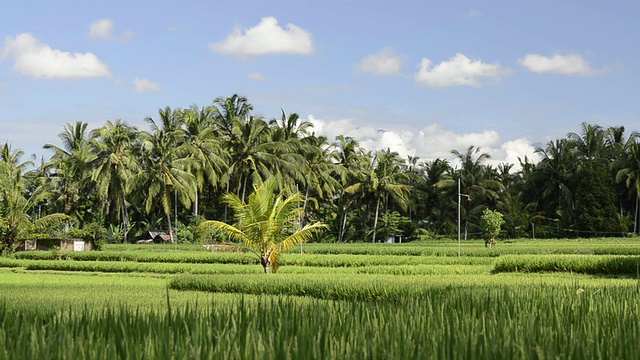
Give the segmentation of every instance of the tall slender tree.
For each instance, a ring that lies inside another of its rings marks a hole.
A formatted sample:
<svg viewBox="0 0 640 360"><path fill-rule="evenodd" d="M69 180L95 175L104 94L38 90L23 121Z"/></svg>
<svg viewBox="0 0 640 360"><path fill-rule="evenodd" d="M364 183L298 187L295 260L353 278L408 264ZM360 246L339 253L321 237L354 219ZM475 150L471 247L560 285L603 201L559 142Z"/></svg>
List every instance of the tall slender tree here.
<svg viewBox="0 0 640 360"><path fill-rule="evenodd" d="M91 132L91 145L96 157L91 161L92 171L92 179L96 184L99 197L105 204L108 221L112 223L117 221L122 224L122 230L125 236L123 241L128 242L127 235L130 223L127 205L127 184L133 174L137 173L140 168L134 151L138 141L138 129L118 119L115 123L108 120L104 126Z"/></svg>
<svg viewBox="0 0 640 360"><path fill-rule="evenodd" d="M194 104L190 108L183 111L181 116L184 124L184 131L185 143L190 156L193 160L191 172L195 177L197 182L196 193L194 197L194 206L193 211L194 215L198 215L198 210L199 196L205 186L216 188L219 186L228 167L229 153L223 149L223 144L215 127L215 119L213 107L205 107L199 108Z"/></svg>

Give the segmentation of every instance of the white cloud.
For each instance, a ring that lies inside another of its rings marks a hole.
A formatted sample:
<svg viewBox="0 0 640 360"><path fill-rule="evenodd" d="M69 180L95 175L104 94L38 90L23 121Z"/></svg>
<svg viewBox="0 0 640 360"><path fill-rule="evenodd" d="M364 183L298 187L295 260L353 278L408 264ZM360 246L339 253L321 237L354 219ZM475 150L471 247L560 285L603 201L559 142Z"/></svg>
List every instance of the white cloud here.
<svg viewBox="0 0 640 360"><path fill-rule="evenodd" d="M430 59L426 58L422 59L419 72L415 74L414 79L416 82L429 87L440 87L463 86L479 87L490 83L494 83L499 81L511 72L509 69L501 67L499 64L490 64L477 60L473 60L462 54L458 53L452 58L435 66Z"/></svg>
<svg viewBox="0 0 640 360"><path fill-rule="evenodd" d="M409 155L418 157L423 160L430 160L438 158L450 160L455 165L455 159L450 151L454 149L464 153L469 146L479 147L481 151L490 154L492 158L486 163L495 165L506 162L514 165L513 170L519 170L519 158L523 159L526 155L531 160L537 161L534 146L525 138L519 138L501 143L499 133L494 130L485 130L480 132L464 133L460 134L443 128L439 124L434 124L421 128L393 128L393 125L386 125L385 130L371 125L363 126L356 124L352 119L344 119L328 121L315 118L312 114L306 119L314 124L314 130L317 135L326 135L330 142L338 135L350 136L356 139L364 149L371 151L389 148L393 151L398 152L401 157L405 158Z"/></svg>
<svg viewBox="0 0 640 360"><path fill-rule="evenodd" d="M297 54L308 55L313 54L314 50L312 36L310 32L293 24L286 24L286 30L279 26L277 20L273 17L266 17L261 19L260 23L254 27L244 30L239 27L235 27L229 35L222 41L208 44L213 51L237 56L241 58L248 58L261 55L284 54Z"/></svg>
<svg viewBox="0 0 640 360"><path fill-rule="evenodd" d="M528 54L523 58L518 60L518 63L526 69L532 72L539 73L552 73L575 76L589 76L598 75L606 71L606 69L598 70L594 69L581 55L577 54L562 55L558 54L549 57L536 54Z"/></svg>
<svg viewBox="0 0 640 360"><path fill-rule="evenodd" d="M99 40L108 40L115 39L113 32L115 26L112 19L104 19L96 20L90 24L89 32L87 35L90 39ZM125 40L129 39L133 36L133 32L129 31L125 31L117 38L120 40Z"/></svg>
<svg viewBox="0 0 640 360"><path fill-rule="evenodd" d="M539 156L535 152L535 148L528 139L524 138L520 138L505 142L501 147L501 151L504 155L504 159L506 163L514 164L514 168L519 168L519 162L527 157L531 161L535 162L539 161Z"/></svg>
<svg viewBox="0 0 640 360"><path fill-rule="evenodd" d="M14 71L35 79L72 79L106 77L112 76L107 66L92 53L74 53L53 49L49 46L41 42L30 33L23 33L13 37L9 36L5 37L5 43L0 54L1 58L14 60Z"/></svg>
<svg viewBox="0 0 640 360"><path fill-rule="evenodd" d="M472 9L465 13L465 16L468 18L473 18L482 16L482 15L479 11Z"/></svg>
<svg viewBox="0 0 640 360"><path fill-rule="evenodd" d="M87 36L94 39L108 39L112 37L112 33L114 26L113 21L109 19L102 19L94 21L90 25L90 30Z"/></svg>
<svg viewBox="0 0 640 360"><path fill-rule="evenodd" d="M265 76L258 72L252 72L248 74L248 78L251 80L260 81L266 81L267 79Z"/></svg>
<svg viewBox="0 0 640 360"><path fill-rule="evenodd" d="M159 84L146 79L136 78L133 81L133 87L134 91L141 93L159 93L163 91L163 88Z"/></svg>
<svg viewBox="0 0 640 360"><path fill-rule="evenodd" d="M365 56L360 62L355 65L356 72L375 74L376 75L399 75L405 60L404 56L396 53L394 49L390 47L385 47L378 53Z"/></svg>

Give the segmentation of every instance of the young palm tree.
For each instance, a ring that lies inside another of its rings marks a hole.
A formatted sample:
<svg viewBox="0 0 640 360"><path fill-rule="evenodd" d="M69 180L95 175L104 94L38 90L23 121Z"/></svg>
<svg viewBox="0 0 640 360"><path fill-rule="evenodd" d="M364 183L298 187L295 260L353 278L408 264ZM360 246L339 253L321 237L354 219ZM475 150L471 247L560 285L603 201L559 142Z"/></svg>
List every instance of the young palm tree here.
<svg viewBox="0 0 640 360"><path fill-rule="evenodd" d="M282 192L275 194L276 182L272 178L258 186L254 184L254 191L249 195L246 203L237 195L229 193L223 199L234 211L236 222L235 226L219 221L212 220L203 222L200 228L221 233L236 241L240 241L243 246L258 256L265 273L277 272L279 265L279 255L302 243L309 241L315 234L326 228L324 224L318 222L309 224L298 230L294 230L296 221L301 215L302 209L299 205L303 200L302 196L298 193L288 196Z"/></svg>

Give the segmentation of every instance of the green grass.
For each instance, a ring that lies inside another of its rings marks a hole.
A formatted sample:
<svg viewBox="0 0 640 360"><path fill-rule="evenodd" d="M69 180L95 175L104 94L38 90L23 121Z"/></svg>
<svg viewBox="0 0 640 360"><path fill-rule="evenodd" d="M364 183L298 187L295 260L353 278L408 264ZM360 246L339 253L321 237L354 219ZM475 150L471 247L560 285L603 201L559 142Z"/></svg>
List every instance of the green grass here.
<svg viewBox="0 0 640 360"><path fill-rule="evenodd" d="M637 276L640 272L640 256L615 256L603 255L599 256L587 255L523 255L521 256L511 255L501 257L496 260L493 267L493 272L571 272L584 274L603 275L618 275Z"/></svg>
<svg viewBox="0 0 640 360"><path fill-rule="evenodd" d="M186 359L198 358L287 359L367 358L528 359L639 358L640 280L634 278L638 272L638 247L634 239L522 240L499 242L496 250L485 249L481 241L462 242L462 257L457 258L457 241L443 240L404 244L304 244L302 255L296 252L285 254L278 274L264 275L255 255L241 252L208 252L200 245L181 245L177 251L170 245L108 245L106 251L81 253L27 252L0 259L0 359L39 359L62 358L104 359L121 358Z"/></svg>
<svg viewBox="0 0 640 360"><path fill-rule="evenodd" d="M637 345L640 311L640 292L636 286L605 285L596 280L589 286L576 282L568 285L527 284L526 291L518 291L517 286L505 284L489 286L426 286L420 297L400 298L394 301L326 301L288 296L276 297L233 297L225 303L201 301L180 306L165 306L143 311L132 305L107 305L97 310L89 307L73 307L42 316L0 302L0 339L3 343L0 358L12 358L13 353L29 359L60 358L150 358L159 359L216 358L270 359L385 358L419 359L423 358L482 359L507 358L511 359L550 358L574 359L597 358L636 359L640 354Z"/></svg>

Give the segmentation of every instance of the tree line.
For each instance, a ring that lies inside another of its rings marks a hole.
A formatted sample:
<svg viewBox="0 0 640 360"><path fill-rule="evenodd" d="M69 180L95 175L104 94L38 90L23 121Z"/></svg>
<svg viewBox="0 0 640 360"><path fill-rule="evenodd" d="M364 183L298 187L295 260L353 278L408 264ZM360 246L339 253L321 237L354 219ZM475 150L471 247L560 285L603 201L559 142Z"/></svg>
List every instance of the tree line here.
<svg viewBox="0 0 640 360"><path fill-rule="evenodd" d="M257 184L273 178L278 191L303 196L301 216L291 225L293 230L318 220L329 226L322 240L342 242L359 241L380 241L395 233L407 239L420 235L453 237L457 232L459 211L464 237L482 237L481 216L486 209L498 211L504 216L503 237L548 237L615 236L638 232L638 193L640 189L640 137L635 131L627 135L623 126L606 128L599 125L583 123L580 131L552 141L535 150L540 159L519 158L518 171L513 164L504 163L494 166L488 164L489 154L474 146L450 151L456 161L440 158L425 160L410 156L405 159L389 149L366 151L353 137L341 136L331 139L315 135L312 123L284 110L278 117L269 120L253 114L253 106L245 97L233 95L215 99L210 106L159 109L157 115L146 118L149 130L141 130L122 121L108 121L101 127L90 132L85 122L68 123L59 135L62 145L44 144L52 154L49 160L24 160L25 152L6 143L0 150L0 233L3 239L59 235L70 232L103 230L115 241L127 242L143 238L150 229L171 229L183 241L193 241L205 235L196 233L196 225L208 219L230 223L234 218L232 211L221 199L230 192L245 201Z"/></svg>

